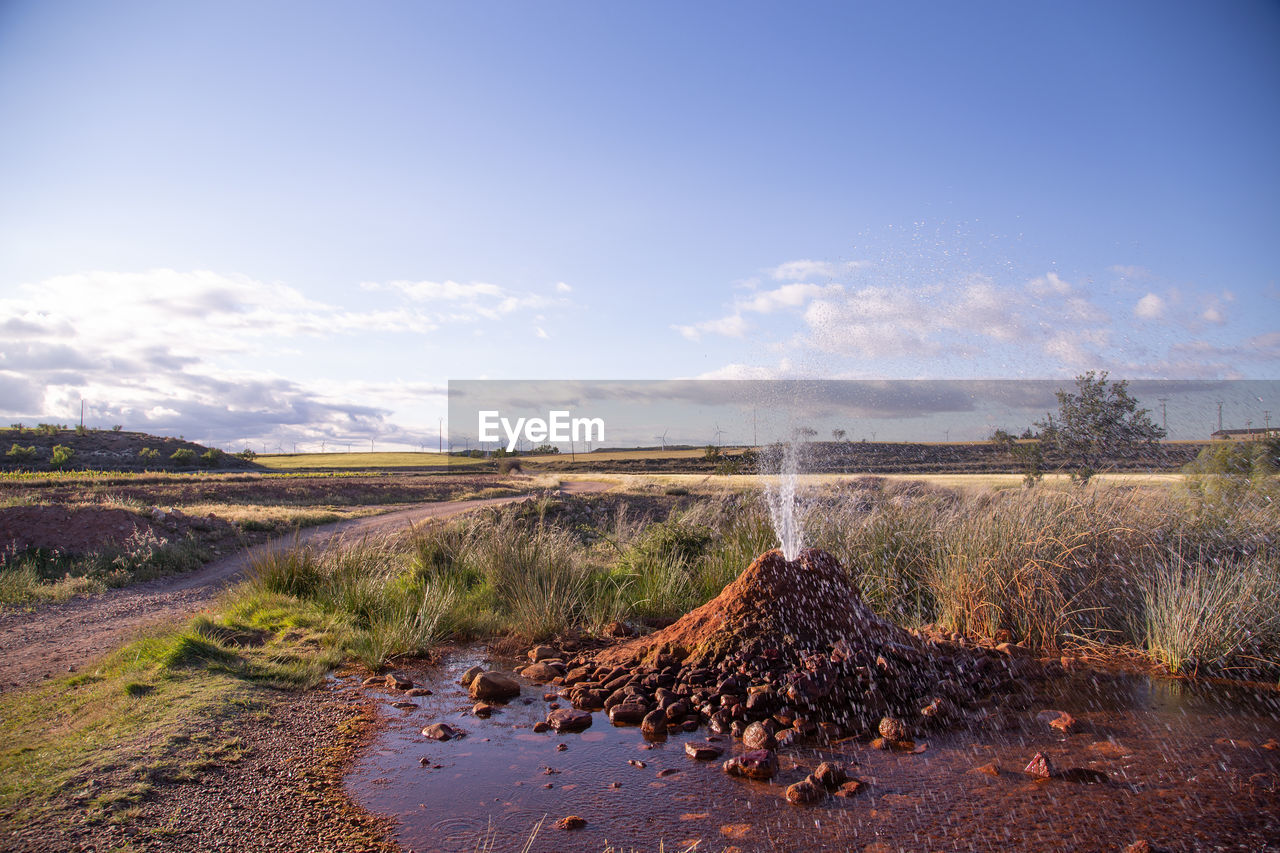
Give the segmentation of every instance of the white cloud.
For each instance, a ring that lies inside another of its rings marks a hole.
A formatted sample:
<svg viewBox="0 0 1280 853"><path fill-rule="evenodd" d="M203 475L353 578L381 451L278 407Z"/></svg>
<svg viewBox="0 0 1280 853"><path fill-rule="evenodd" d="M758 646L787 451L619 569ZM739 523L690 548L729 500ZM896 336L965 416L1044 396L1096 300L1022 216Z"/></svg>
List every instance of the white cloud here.
<svg viewBox="0 0 1280 853"><path fill-rule="evenodd" d="M1216 325L1220 325L1226 323L1226 318L1224 314L1218 307L1211 305L1202 312L1201 317L1204 321Z"/></svg>
<svg viewBox="0 0 1280 853"><path fill-rule="evenodd" d="M694 378L713 380L740 380L744 379L759 380L775 379L783 376L787 368L783 366L776 368L757 366L752 366L739 363L731 363L719 368L700 374Z"/></svg>
<svg viewBox="0 0 1280 853"><path fill-rule="evenodd" d="M572 287L565 282L561 281L555 285L555 289L558 293L562 293L566 294L572 292Z"/></svg>
<svg viewBox="0 0 1280 853"><path fill-rule="evenodd" d="M1134 309L1135 316L1145 320L1157 320L1164 316L1166 309L1166 301L1156 294L1149 292L1138 301Z"/></svg>
<svg viewBox="0 0 1280 853"><path fill-rule="evenodd" d="M736 338L741 338L745 336L750 327L744 318L739 313L721 318L702 322L690 325L672 325L678 331L687 339L693 341L699 341L704 334L713 334Z"/></svg>
<svg viewBox="0 0 1280 853"><path fill-rule="evenodd" d="M535 327L535 332L537 337L541 339L549 339L550 335L541 327Z"/></svg>
<svg viewBox="0 0 1280 853"><path fill-rule="evenodd" d="M800 281L810 279L838 279L869 264L861 261L831 262L802 259L783 263L769 270L770 277L779 281Z"/></svg>
<svg viewBox="0 0 1280 853"><path fill-rule="evenodd" d="M1055 272L1048 272L1043 276L1033 279L1027 283L1026 288L1033 296L1041 297L1058 296L1067 296L1073 292L1073 288L1070 283L1062 279Z"/></svg>
<svg viewBox="0 0 1280 853"><path fill-rule="evenodd" d="M820 295L841 289L839 285L824 287L815 284L799 283L785 284L773 290L754 293L748 297L738 299L735 303L735 310L740 311L750 311L756 313L769 314L781 309L800 307L810 300Z"/></svg>

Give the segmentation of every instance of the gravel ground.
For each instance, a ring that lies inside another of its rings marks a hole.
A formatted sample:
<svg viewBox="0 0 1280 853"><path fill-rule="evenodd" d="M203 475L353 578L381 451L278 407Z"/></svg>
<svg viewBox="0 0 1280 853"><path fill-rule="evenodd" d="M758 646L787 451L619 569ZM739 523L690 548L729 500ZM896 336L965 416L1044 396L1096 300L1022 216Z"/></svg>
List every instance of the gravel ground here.
<svg viewBox="0 0 1280 853"><path fill-rule="evenodd" d="M202 771L194 781L161 784L136 807L111 821L89 822L81 805L69 800L56 825L43 824L11 829L0 826L0 850L27 853L130 850L184 853L212 853L216 851L315 851L388 853L401 849L389 839L391 820L364 812L347 798L342 787L342 774L357 751L369 741L379 724L375 705L356 690L326 687L307 692L274 694L267 701L266 714L241 714L239 728L226 734L238 736L247 748L238 761ZM97 780L99 788L129 783L131 768L120 768L120 779Z"/></svg>

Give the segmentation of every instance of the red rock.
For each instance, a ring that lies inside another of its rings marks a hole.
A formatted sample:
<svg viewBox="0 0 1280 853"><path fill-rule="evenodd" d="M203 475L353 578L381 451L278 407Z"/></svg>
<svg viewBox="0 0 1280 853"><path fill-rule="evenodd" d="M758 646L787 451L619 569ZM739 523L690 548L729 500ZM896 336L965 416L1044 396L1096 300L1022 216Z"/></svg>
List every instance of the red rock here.
<svg viewBox="0 0 1280 853"><path fill-rule="evenodd" d="M828 789L836 788L845 782L848 777L844 768L833 762L821 762L810 777L818 784Z"/></svg>
<svg viewBox="0 0 1280 853"><path fill-rule="evenodd" d="M478 700L493 700L504 701L518 696L520 692L520 687L518 682L508 676L498 672L481 672L473 677L469 685L471 697Z"/></svg>
<svg viewBox="0 0 1280 853"><path fill-rule="evenodd" d="M522 676L536 683L546 683L559 676L564 674L562 669L550 664L543 662L536 662L524 668L521 672Z"/></svg>
<svg viewBox="0 0 1280 853"><path fill-rule="evenodd" d="M1036 778L1047 779L1053 776L1053 771L1052 765L1049 759L1041 753L1037 752L1033 757L1028 765L1023 769L1025 773Z"/></svg>
<svg viewBox="0 0 1280 853"><path fill-rule="evenodd" d="M646 739L657 740L664 740L667 736L667 720L665 712L660 709L656 709L646 714L642 720L641 725L642 734Z"/></svg>
<svg viewBox="0 0 1280 853"><path fill-rule="evenodd" d="M883 717L879 723L878 730L881 736L890 741L900 741L907 740L909 736L908 728L905 722L898 718L892 717Z"/></svg>
<svg viewBox="0 0 1280 853"><path fill-rule="evenodd" d="M631 725L638 725L642 723L649 711L646 705L633 702L623 702L610 708L608 712L610 721L614 726Z"/></svg>
<svg viewBox="0 0 1280 853"><path fill-rule="evenodd" d="M820 786L807 778L787 787L785 794L786 799L793 804L806 805L818 802L826 797L826 791Z"/></svg>
<svg viewBox="0 0 1280 853"><path fill-rule="evenodd" d="M539 645L530 649L527 656L531 663L535 663L552 658L557 658L560 656L558 651L553 647L546 645Z"/></svg>
<svg viewBox="0 0 1280 853"><path fill-rule="evenodd" d="M586 826L587 822L584 818L574 815L569 815L557 821L555 825L558 829L567 830L573 830L580 829Z"/></svg>
<svg viewBox="0 0 1280 853"><path fill-rule="evenodd" d="M447 741L455 738L461 736L461 732L444 723L434 723L425 727L422 731L422 735L430 739L440 741Z"/></svg>
<svg viewBox="0 0 1280 853"><path fill-rule="evenodd" d="M385 686L389 688L403 691L408 690L414 687L412 680L400 673L388 673L384 679Z"/></svg>
<svg viewBox="0 0 1280 853"><path fill-rule="evenodd" d="M845 798L854 797L864 787L864 783L859 780L850 780L843 783L834 794L834 796Z"/></svg>
<svg viewBox="0 0 1280 853"><path fill-rule="evenodd" d="M722 768L725 773L732 776L740 776L753 779L767 780L773 777L779 771L777 756L772 750L761 749L747 752L741 755L730 759L723 764Z"/></svg>
<svg viewBox="0 0 1280 853"><path fill-rule="evenodd" d="M1070 732L1076 728L1076 721L1074 717L1067 712L1056 710L1043 710L1037 714L1037 720L1051 728L1058 730L1065 734Z"/></svg>
<svg viewBox="0 0 1280 853"><path fill-rule="evenodd" d="M718 758L723 754L723 750L719 747L708 744L700 744L693 742L687 742L685 745L685 751L688 756L698 760L713 760Z"/></svg>
<svg viewBox="0 0 1280 853"><path fill-rule="evenodd" d="M551 712L546 721L551 728L558 732L580 732L591 726L593 715L589 712L571 709L560 709Z"/></svg>
<svg viewBox="0 0 1280 853"><path fill-rule="evenodd" d="M477 665L470 668L464 672L460 678L459 683L464 686L469 686L475 677L484 672L483 667Z"/></svg>
<svg viewBox="0 0 1280 853"><path fill-rule="evenodd" d="M545 721L539 721L532 726L534 733L544 733L551 730L551 725Z"/></svg>
<svg viewBox="0 0 1280 853"><path fill-rule="evenodd" d="M488 718L494 712L494 706L485 702L478 702L472 707L472 714L479 718Z"/></svg>
<svg viewBox="0 0 1280 853"><path fill-rule="evenodd" d="M742 735L744 747L749 750L764 749L773 749L776 745L776 740L770 727L760 722L756 722L747 726Z"/></svg>

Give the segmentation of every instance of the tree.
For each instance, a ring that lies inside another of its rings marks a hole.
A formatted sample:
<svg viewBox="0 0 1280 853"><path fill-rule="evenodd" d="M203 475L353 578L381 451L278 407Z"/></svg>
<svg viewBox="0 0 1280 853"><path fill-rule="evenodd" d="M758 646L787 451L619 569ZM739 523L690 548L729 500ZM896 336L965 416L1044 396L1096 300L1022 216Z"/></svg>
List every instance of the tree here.
<svg viewBox="0 0 1280 853"><path fill-rule="evenodd" d="M1151 420L1148 410L1139 408L1136 400L1128 394L1126 381L1108 382L1108 372L1091 371L1076 377L1077 394L1061 390L1055 392L1059 405L1057 417L1048 413L1045 420L1036 423L1050 452L1060 458L1076 484L1084 484L1110 460L1118 456L1129 456L1155 447L1167 433Z"/></svg>
<svg viewBox="0 0 1280 853"><path fill-rule="evenodd" d="M68 446L60 444L55 444L51 450L50 464L56 468L64 468L68 466L75 454L75 450Z"/></svg>

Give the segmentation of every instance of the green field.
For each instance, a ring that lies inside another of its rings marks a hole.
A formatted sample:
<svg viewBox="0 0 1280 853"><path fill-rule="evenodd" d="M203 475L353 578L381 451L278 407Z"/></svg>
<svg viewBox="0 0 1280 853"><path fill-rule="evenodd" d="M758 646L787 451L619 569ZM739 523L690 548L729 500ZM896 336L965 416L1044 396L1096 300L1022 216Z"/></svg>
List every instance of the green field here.
<svg viewBox="0 0 1280 853"><path fill-rule="evenodd" d="M466 457L460 457L428 452L355 452L351 453L322 453L259 455L253 461L259 465L272 470L289 471L312 469L357 469L361 470L398 468L465 467L481 464L488 460Z"/></svg>

